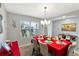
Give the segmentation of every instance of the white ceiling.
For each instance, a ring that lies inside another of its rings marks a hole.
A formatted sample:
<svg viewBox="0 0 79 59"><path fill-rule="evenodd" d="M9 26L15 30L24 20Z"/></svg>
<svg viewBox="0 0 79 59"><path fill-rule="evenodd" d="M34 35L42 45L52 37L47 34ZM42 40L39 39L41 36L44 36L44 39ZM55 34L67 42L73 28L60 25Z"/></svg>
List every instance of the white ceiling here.
<svg viewBox="0 0 79 59"><path fill-rule="evenodd" d="M47 14L46 12L47 16L46 15L47 18L54 17L55 17L66 13L74 11L79 9L79 4L77 3L4 3L5 7L6 7L7 11L21 14L31 16L40 18L44 18L44 7L47 6Z"/></svg>

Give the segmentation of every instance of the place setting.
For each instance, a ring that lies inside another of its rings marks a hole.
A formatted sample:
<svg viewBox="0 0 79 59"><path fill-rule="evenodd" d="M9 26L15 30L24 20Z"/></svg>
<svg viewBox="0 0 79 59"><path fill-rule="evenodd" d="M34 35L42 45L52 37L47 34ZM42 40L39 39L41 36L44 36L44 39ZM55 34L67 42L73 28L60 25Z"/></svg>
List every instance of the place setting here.
<svg viewBox="0 0 79 59"><path fill-rule="evenodd" d="M47 40L45 40L45 43L49 44L53 43L51 40L51 38L47 38Z"/></svg>
<svg viewBox="0 0 79 59"><path fill-rule="evenodd" d="M61 41L58 41L55 43L63 45L68 45L66 43Z"/></svg>

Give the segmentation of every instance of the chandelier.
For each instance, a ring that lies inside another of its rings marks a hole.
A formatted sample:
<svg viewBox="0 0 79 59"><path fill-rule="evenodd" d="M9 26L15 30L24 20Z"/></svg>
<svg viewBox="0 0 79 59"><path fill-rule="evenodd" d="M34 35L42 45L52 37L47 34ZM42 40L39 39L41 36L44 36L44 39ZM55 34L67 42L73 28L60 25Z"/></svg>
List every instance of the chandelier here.
<svg viewBox="0 0 79 59"><path fill-rule="evenodd" d="M45 16L44 20L41 20L41 24L43 25L47 25L50 24L50 20L47 20L46 17L46 11L47 7L44 7L44 16Z"/></svg>

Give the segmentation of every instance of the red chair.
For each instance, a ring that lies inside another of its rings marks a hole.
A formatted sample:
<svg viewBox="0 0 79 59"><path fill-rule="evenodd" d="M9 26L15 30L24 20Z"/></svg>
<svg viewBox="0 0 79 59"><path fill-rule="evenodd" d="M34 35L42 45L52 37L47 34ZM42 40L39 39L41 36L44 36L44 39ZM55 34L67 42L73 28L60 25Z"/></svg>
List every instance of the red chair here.
<svg viewBox="0 0 79 59"><path fill-rule="evenodd" d="M11 49L13 56L20 56L20 52L18 44L18 41L13 41L15 42L11 42Z"/></svg>
<svg viewBox="0 0 79 59"><path fill-rule="evenodd" d="M11 50L9 51L7 51L3 46L0 51L0 56L20 56L19 46L18 45L18 41L13 41L15 42L11 42L9 43L10 47Z"/></svg>
<svg viewBox="0 0 79 59"><path fill-rule="evenodd" d="M0 51L0 56L8 56L9 54L9 52L4 48L3 47Z"/></svg>

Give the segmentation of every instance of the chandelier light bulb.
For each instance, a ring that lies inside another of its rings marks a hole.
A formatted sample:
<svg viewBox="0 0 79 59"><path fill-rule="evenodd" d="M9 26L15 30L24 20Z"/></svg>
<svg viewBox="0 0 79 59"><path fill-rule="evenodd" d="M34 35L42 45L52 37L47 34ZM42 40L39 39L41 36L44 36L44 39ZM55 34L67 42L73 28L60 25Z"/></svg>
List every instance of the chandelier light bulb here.
<svg viewBox="0 0 79 59"><path fill-rule="evenodd" d="M43 21L41 21L41 24L43 24Z"/></svg>
<svg viewBox="0 0 79 59"><path fill-rule="evenodd" d="M44 21L45 24L48 24L46 18Z"/></svg>
<svg viewBox="0 0 79 59"><path fill-rule="evenodd" d="M42 19L41 24L44 25L44 21Z"/></svg>
<svg viewBox="0 0 79 59"><path fill-rule="evenodd" d="M48 24L50 24L50 20L48 20Z"/></svg>

